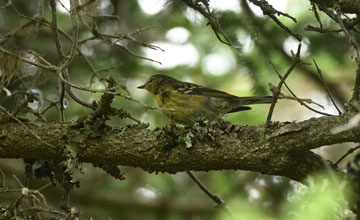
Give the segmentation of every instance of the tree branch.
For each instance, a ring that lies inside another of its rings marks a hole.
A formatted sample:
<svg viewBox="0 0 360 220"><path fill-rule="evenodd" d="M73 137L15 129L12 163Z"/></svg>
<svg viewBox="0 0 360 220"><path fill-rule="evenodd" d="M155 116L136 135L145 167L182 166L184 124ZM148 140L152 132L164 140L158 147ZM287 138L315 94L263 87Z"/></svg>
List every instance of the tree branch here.
<svg viewBox="0 0 360 220"><path fill-rule="evenodd" d="M75 128L74 125L60 123L44 124L25 124L43 140L50 143L50 147L35 139L26 127L14 122L0 123L0 158L11 158L46 159L48 160L64 159L63 146L68 143L77 148L79 162L102 163L106 161L110 164L123 165L143 168L148 171L167 172L173 173L187 170L201 171L231 169L238 169L256 171L264 174L285 176L295 180L300 181L310 173L324 169L328 166L320 157L308 150L323 146L345 142L360 142L360 128L356 128L336 134L330 133L331 129L345 124L352 115L315 118L296 123L279 123L267 129L265 125L240 127L234 126L229 130L217 135L213 141L197 141L192 148L186 150L184 142L179 144L178 137L174 137L163 129L151 131L141 126L136 126L118 129L109 129L100 132L87 128Z"/></svg>
<svg viewBox="0 0 360 220"><path fill-rule="evenodd" d="M360 0L340 0L342 1L334 0L309 0L312 2L317 4L322 7L329 8L335 8L335 4L339 4L340 7L342 12L347 13L360 13Z"/></svg>

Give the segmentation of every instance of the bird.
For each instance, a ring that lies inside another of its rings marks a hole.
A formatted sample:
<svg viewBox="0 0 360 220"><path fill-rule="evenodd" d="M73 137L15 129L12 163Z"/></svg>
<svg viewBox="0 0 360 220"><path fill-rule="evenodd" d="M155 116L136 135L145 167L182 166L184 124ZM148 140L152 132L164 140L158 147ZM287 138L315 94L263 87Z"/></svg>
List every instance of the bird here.
<svg viewBox="0 0 360 220"><path fill-rule="evenodd" d="M241 97L235 96L222 91L206 87L192 83L184 82L163 74L156 74L149 77L145 83L137 88L147 90L155 99L163 114L164 114L173 122L186 125L191 124L202 118L211 121L216 121L222 118L227 114L252 109L246 105L259 104L270 104L273 100L273 96L263 96Z"/></svg>

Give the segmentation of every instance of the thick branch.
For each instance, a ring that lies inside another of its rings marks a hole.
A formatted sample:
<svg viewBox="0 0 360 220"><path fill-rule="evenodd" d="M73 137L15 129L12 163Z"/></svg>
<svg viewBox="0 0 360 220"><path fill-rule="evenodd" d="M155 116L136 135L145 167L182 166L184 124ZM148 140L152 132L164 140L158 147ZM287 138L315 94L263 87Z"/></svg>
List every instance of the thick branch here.
<svg viewBox="0 0 360 220"><path fill-rule="evenodd" d="M138 167L151 171L168 172L172 173L191 170L205 171L210 170L237 169L256 171L266 174L285 176L295 180L300 180L310 173L326 167L323 160L308 150L327 145L345 142L360 142L360 128L336 134L331 134L331 129L347 122L347 116L332 116L330 117L315 118L296 123L281 123L273 125L269 128L262 126L246 126L228 131L221 135L215 136L215 140L210 142L203 142L197 141L192 148L188 149L182 144L177 143L178 137L173 137L163 130L151 131L140 126L136 126L120 129L111 129L101 132L95 131L88 128L75 128L68 124L57 123L47 124L27 124L27 126L43 140L51 145L50 147L37 140L26 128L15 122L0 123L0 157L4 158L55 159L63 159L63 146L67 144L77 148L79 162L106 163Z"/></svg>
<svg viewBox="0 0 360 220"><path fill-rule="evenodd" d="M342 12L347 13L360 13L360 0L309 0L323 7L330 8L336 8L335 4L339 4L340 7Z"/></svg>

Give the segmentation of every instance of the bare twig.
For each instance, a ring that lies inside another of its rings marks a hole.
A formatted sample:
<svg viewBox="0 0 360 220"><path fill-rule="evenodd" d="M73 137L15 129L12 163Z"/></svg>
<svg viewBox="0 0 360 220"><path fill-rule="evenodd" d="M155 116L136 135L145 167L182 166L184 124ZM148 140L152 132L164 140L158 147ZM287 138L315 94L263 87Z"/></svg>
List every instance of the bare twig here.
<svg viewBox="0 0 360 220"><path fill-rule="evenodd" d="M312 25L307 25L304 29L304 30L309 31L311 31L321 33L338 33L343 31L342 29L334 30L321 28L310 26Z"/></svg>
<svg viewBox="0 0 360 220"><path fill-rule="evenodd" d="M337 165L345 158L350 154L354 152L355 151L360 148L360 145L358 145L354 147L349 149L346 153L335 162L335 165Z"/></svg>
<svg viewBox="0 0 360 220"><path fill-rule="evenodd" d="M139 44L145 47L147 47L154 50L160 50L164 52L165 50L155 45L152 45L134 38L133 35L139 34L152 28L154 28L154 26L150 26L150 27L141 28L129 33L123 34L108 34L102 33L98 31L98 35L99 34L103 37L111 38L115 38L117 40L112 43L116 43L121 40L126 39Z"/></svg>
<svg viewBox="0 0 360 220"><path fill-rule="evenodd" d="M320 78L323 83L326 90L330 99L334 106L337 110L340 116L341 113L342 115L342 113L336 104L332 96L328 87L323 78L322 73L315 60L314 58L313 61L319 74Z"/></svg>
<svg viewBox="0 0 360 220"><path fill-rule="evenodd" d="M327 116L331 116L332 115L324 112L321 112L311 107L305 103L306 101L306 100L298 98L295 94L290 88L285 81L284 84L285 85L287 89L294 98L297 101L302 105L309 109L310 110L316 113ZM272 62L270 59L269 62L270 63L281 81L282 77L280 73L276 67ZM322 108L324 109L324 107L319 104L316 103L311 100L312 101L308 103L316 104Z"/></svg>
<svg viewBox="0 0 360 220"><path fill-rule="evenodd" d="M4 5L0 6L0 9L6 8L7 7L11 5L11 3L12 5L11 0L7 0L7 1Z"/></svg>
<svg viewBox="0 0 360 220"><path fill-rule="evenodd" d="M31 25L35 23L34 22L33 20L28 20L24 22L17 27L13 29L9 32L6 34L2 36L1 35L0 41L0 45L1 45L5 43L10 39L15 36L18 32L23 31L26 27Z"/></svg>
<svg viewBox="0 0 360 220"><path fill-rule="evenodd" d="M302 39L302 37L298 34L294 33L277 18L276 15L282 15L289 18L294 22L296 23L297 22L295 18L285 13L279 11L275 9L265 0L248 0L251 2L259 7L260 7L263 12L263 14L268 16L284 30L293 36L299 41L303 40Z"/></svg>
<svg viewBox="0 0 360 220"><path fill-rule="evenodd" d="M314 12L315 17L318 22L320 26L321 31L323 28L322 21L321 23L320 17L317 10L316 4L313 2L311 2L313 12Z"/></svg>
<svg viewBox="0 0 360 220"><path fill-rule="evenodd" d="M48 146L51 147L52 147L52 145L43 140L29 128L22 122L17 118L10 113L3 107L0 104L0 110L1 110L14 120L24 127L37 139L42 143L43 143Z"/></svg>
<svg viewBox="0 0 360 220"><path fill-rule="evenodd" d="M218 20L217 19L217 18L212 15L208 7L201 7L201 4L198 3L193 1L194 0L183 0L188 6L197 11L201 14L208 19L208 24L210 25L219 41L229 46L231 46L231 43L225 34L222 30Z"/></svg>
<svg viewBox="0 0 360 220"><path fill-rule="evenodd" d="M19 212L23 212L31 210L32 211L36 211L37 213L42 212L44 212L53 214L58 215L64 217L66 216L66 214L60 211L55 210L51 209L44 208L39 206L30 206L32 207L23 208L18 210Z"/></svg>
<svg viewBox="0 0 360 220"><path fill-rule="evenodd" d="M4 172L0 169L1 179L2 179L0 189L5 189L5 176Z"/></svg>
<svg viewBox="0 0 360 220"><path fill-rule="evenodd" d="M38 0L37 11L37 16L43 17L44 13L44 0Z"/></svg>
<svg viewBox="0 0 360 220"><path fill-rule="evenodd" d="M114 35L110 35L100 32L102 31L97 30L96 23L95 21L91 26L85 22L83 18L80 15L79 18L82 23L88 30L92 32L96 39L100 39L107 43L115 46L119 48L123 51L132 56L136 58L142 59L161 64L161 62L154 60L150 58L146 57L136 54L128 48L117 43L109 39L110 38L117 38L118 40L125 39L133 40L134 39L131 35L140 33L140 31L149 29L150 28L140 29L139 29L134 32L127 34ZM163 51L161 48L156 46L147 44L147 43L136 40L135 42L139 43L144 46L148 47L152 49L159 49ZM85 41L90 40L94 39L95 38L91 37L85 40ZM84 41L80 41L83 43Z"/></svg>
<svg viewBox="0 0 360 220"><path fill-rule="evenodd" d="M57 0L50 0L50 4L52 13L51 25L51 29L53 33L56 47L57 49L58 54L61 60L64 59L64 55L62 47L60 42L58 30L57 19L56 1Z"/></svg>
<svg viewBox="0 0 360 220"><path fill-rule="evenodd" d="M55 108L58 102L59 104L59 101L52 101L47 99L43 99L48 102L49 102L49 105L40 112L38 113L41 115L45 114L50 108L55 106Z"/></svg>
<svg viewBox="0 0 360 220"><path fill-rule="evenodd" d="M187 171L186 173L190 176L199 187L213 200L217 205L222 206L225 202L224 200L210 191L197 177L192 171Z"/></svg>
<svg viewBox="0 0 360 220"><path fill-rule="evenodd" d="M70 15L70 13L69 9L65 7L65 6L61 1L57 0L56 0L62 7L62 8L68 12Z"/></svg>
<svg viewBox="0 0 360 220"><path fill-rule="evenodd" d="M150 58L135 54L135 53L128 48L119 44L115 43L110 40L103 38L101 39L105 40L103 41L109 44L113 45L117 47L128 54L136 58L137 58L150 61L156 63L160 64L161 65L162 63L156 60Z"/></svg>
<svg viewBox="0 0 360 220"><path fill-rule="evenodd" d="M354 48L356 53L356 57L355 60L358 65L360 63L360 59L359 46L357 41L354 37L346 27L344 24L343 20L341 18L341 12L339 7L335 15L336 16L336 20L339 24L347 37L348 37L350 43Z"/></svg>
<svg viewBox="0 0 360 220"><path fill-rule="evenodd" d="M83 5L78 5L77 7L77 11L80 11L92 3L96 2L96 0L88 0L88 1L82 4Z"/></svg>
<svg viewBox="0 0 360 220"><path fill-rule="evenodd" d="M71 192L71 188L67 187L64 187L64 192L61 204L61 207L65 210L69 210L69 204Z"/></svg>
<svg viewBox="0 0 360 220"><path fill-rule="evenodd" d="M12 176L21 188L24 188L24 186L21 182L17 177L16 175L12 175Z"/></svg>
<svg viewBox="0 0 360 220"><path fill-rule="evenodd" d="M359 45L355 37L353 36L345 25L341 17L341 9L338 3L336 5L335 3L336 10L335 19L333 18L336 22L337 21L340 26L344 32L348 39L350 43L353 47L356 53L356 56L355 61L358 67L357 71L356 72L356 76L353 94L352 99L352 101L357 101L357 103L360 99L360 58Z"/></svg>
<svg viewBox="0 0 360 220"><path fill-rule="evenodd" d="M46 65L36 62L32 61L21 56L8 50L3 47L0 46L0 52L1 52L14 57L24 62L35 66L52 72L56 72L57 68L55 66L51 65ZM44 59L43 57L42 59Z"/></svg>
<svg viewBox="0 0 360 220"><path fill-rule="evenodd" d="M62 87L60 93L60 107L61 117L64 122L64 112L63 114L64 106L64 101L65 89L72 99L78 103L89 108L94 109L92 105L85 102L78 98L73 93L71 89L70 82L69 83L70 78L68 72L68 66L71 62L75 54L76 50L81 51L77 46L78 32L76 17L76 5L74 1L70 1L70 13L72 24L72 35L71 37L66 34L65 36L68 36L71 41L71 45L70 50L67 56L65 57L62 50L59 39L58 32L59 30L56 24L56 22L52 22L52 29L55 34L55 40L58 50L59 55L62 61L57 71L59 78L60 78ZM52 0L53 4L52 8L53 14L53 20L57 21L56 20L56 11L55 0Z"/></svg>
<svg viewBox="0 0 360 220"><path fill-rule="evenodd" d="M51 12L52 12L51 29L53 33L54 37L55 43L60 60L63 61L65 57L64 58L64 53L60 42L57 24L57 15L56 4L56 0L50 0ZM60 109L60 120L64 122L65 120L64 108L65 88L65 84L63 81L59 80L58 84L59 86L58 91L59 89Z"/></svg>
<svg viewBox="0 0 360 220"><path fill-rule="evenodd" d="M76 50L77 48L78 32L76 8L76 4L74 0L70 0L70 14L72 25L72 33L71 40L72 42L69 53L67 55L63 60L63 62L58 71L58 75L63 75L65 79L70 80L70 78L68 72L68 67L72 61L75 55ZM71 90L71 88L68 84L64 84L66 90L71 97L76 101L81 104L88 107L92 105L87 103L86 103L76 97ZM60 99L60 108L64 109L64 104L62 99ZM64 82L63 79L62 82Z"/></svg>
<svg viewBox="0 0 360 220"><path fill-rule="evenodd" d="M21 192L22 189L21 188L15 189L1 188L0 189L0 193L13 193L17 192L15 193Z"/></svg>
<svg viewBox="0 0 360 220"><path fill-rule="evenodd" d="M216 203L218 207L223 207L227 212L232 219L233 219L233 215L231 211L222 198L210 191L204 184L192 171L188 171L186 172L194 182L198 185L200 189Z"/></svg>
<svg viewBox="0 0 360 220"><path fill-rule="evenodd" d="M302 61L300 59L301 43L299 43L298 47L297 52L295 55L294 53L292 59L292 63L291 65L280 81L273 93L273 101L270 107L266 122L266 125L269 126L270 124L272 115L280 93L281 92L281 88L287 78L296 66L298 64Z"/></svg>
<svg viewBox="0 0 360 220"><path fill-rule="evenodd" d="M37 189L37 191L41 191L54 184L50 183L52 182L48 183L44 185Z"/></svg>
<svg viewBox="0 0 360 220"><path fill-rule="evenodd" d="M305 102L307 103L316 105L321 108L324 109L324 108L325 107L320 104L310 99L302 98L297 97L296 94L294 97L293 93L291 93L288 86L284 82L284 84L289 91L291 94L293 96L287 96L281 93L279 96L279 99L283 99L294 100L300 102L300 104L303 104Z"/></svg>
<svg viewBox="0 0 360 220"><path fill-rule="evenodd" d="M124 65L122 64L117 64L119 65L110 66L105 68L97 69L98 72L106 72L111 70L116 69Z"/></svg>
<svg viewBox="0 0 360 220"><path fill-rule="evenodd" d="M358 102L360 101L360 64L358 64L358 67L356 71L356 76L354 88L352 100L354 100Z"/></svg>

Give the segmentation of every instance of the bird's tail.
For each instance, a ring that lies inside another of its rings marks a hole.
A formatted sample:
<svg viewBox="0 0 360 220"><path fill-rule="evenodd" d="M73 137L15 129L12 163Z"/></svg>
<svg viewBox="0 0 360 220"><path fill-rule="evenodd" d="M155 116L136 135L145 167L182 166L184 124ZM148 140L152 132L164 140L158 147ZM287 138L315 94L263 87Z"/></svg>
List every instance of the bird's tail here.
<svg viewBox="0 0 360 220"><path fill-rule="evenodd" d="M273 97L271 96L252 96L250 97L239 97L235 100L234 101L232 106L234 106L228 113L236 112L240 111L249 110L252 108L245 105L260 104L268 104L272 103L273 99Z"/></svg>
<svg viewBox="0 0 360 220"><path fill-rule="evenodd" d="M243 105L260 104L268 104L272 103L273 99L273 97L271 96L253 96L251 97L239 97L237 100L237 102L240 104L238 105Z"/></svg>

